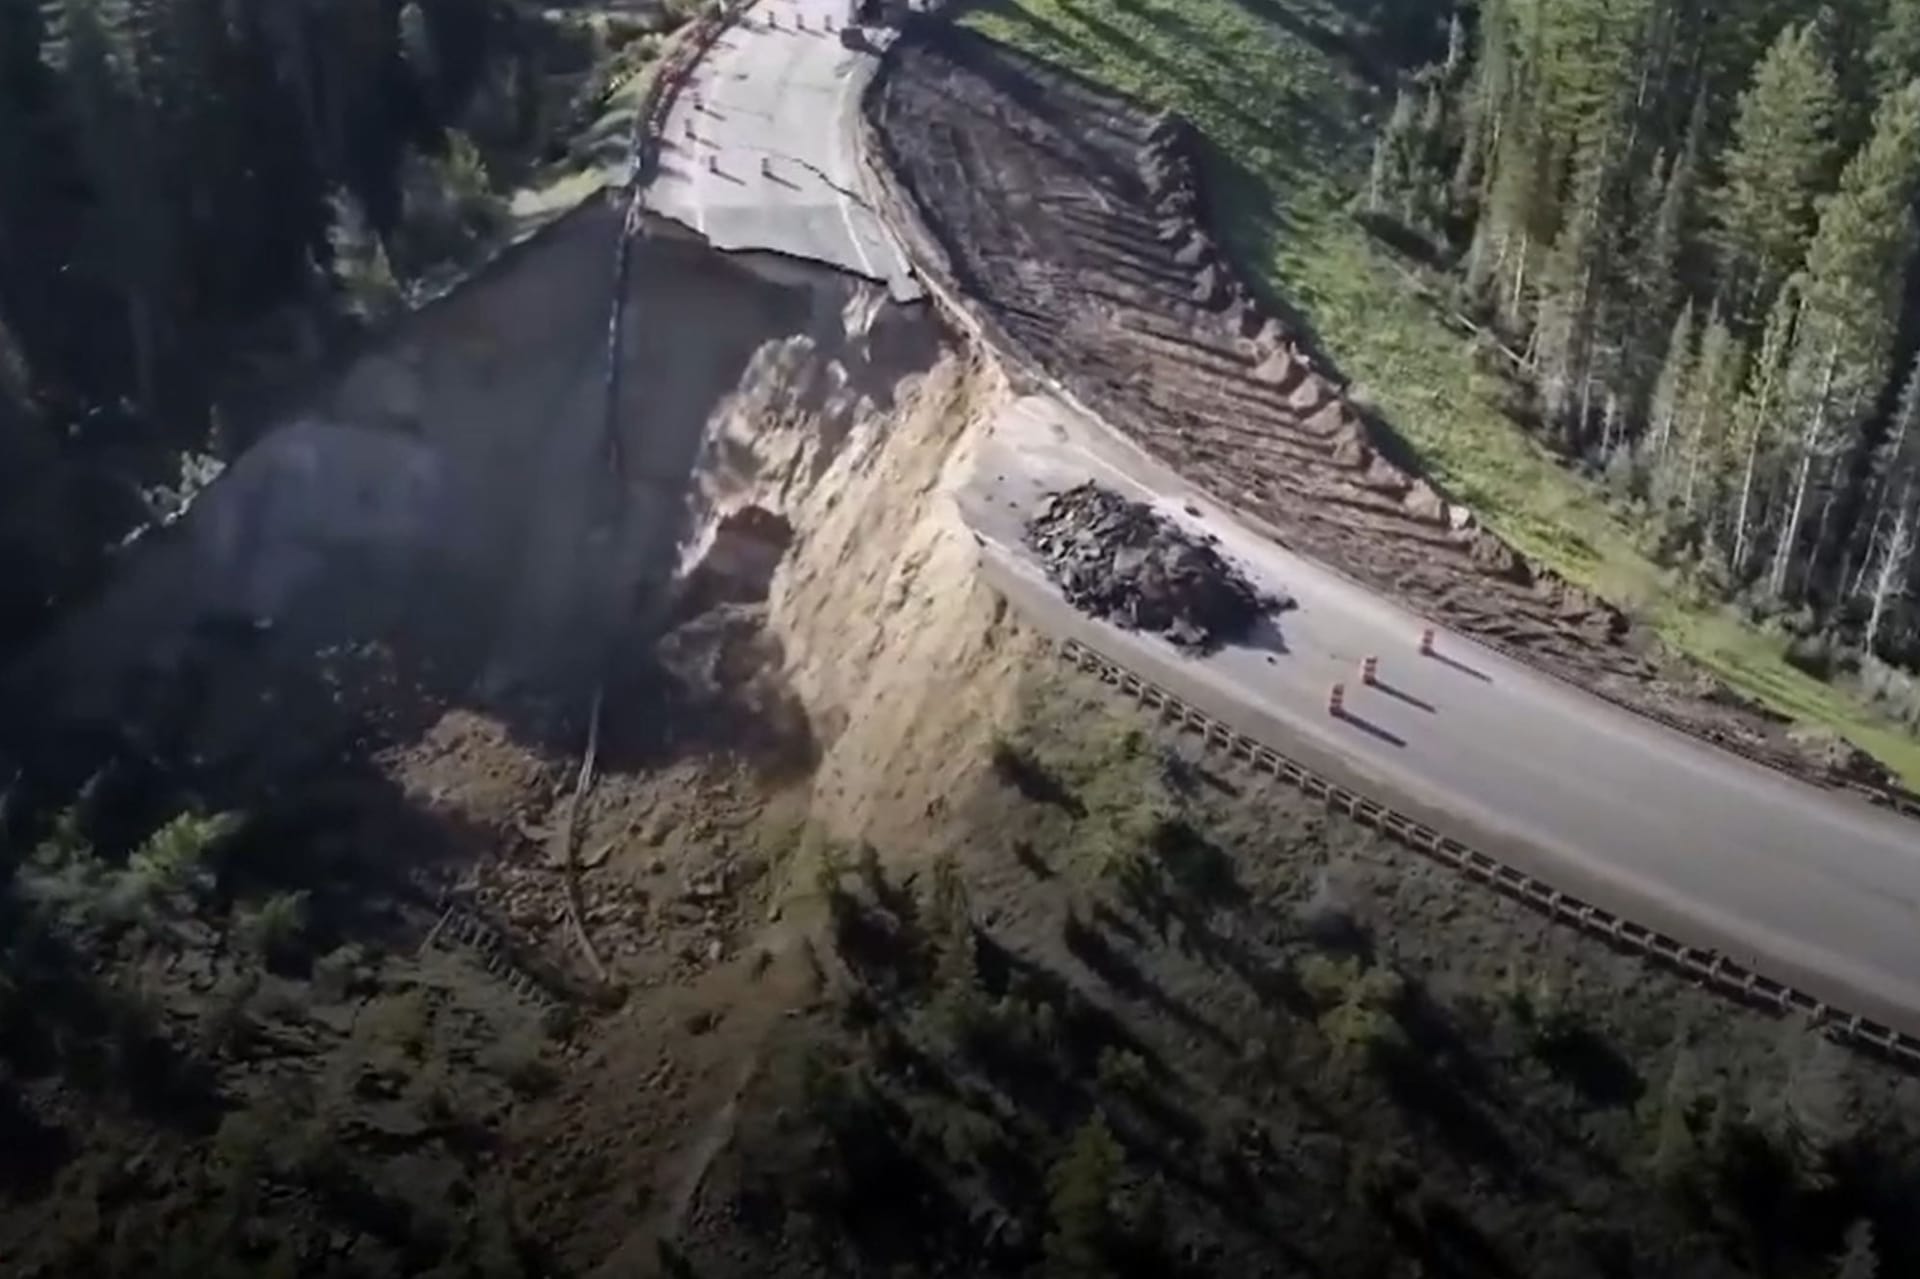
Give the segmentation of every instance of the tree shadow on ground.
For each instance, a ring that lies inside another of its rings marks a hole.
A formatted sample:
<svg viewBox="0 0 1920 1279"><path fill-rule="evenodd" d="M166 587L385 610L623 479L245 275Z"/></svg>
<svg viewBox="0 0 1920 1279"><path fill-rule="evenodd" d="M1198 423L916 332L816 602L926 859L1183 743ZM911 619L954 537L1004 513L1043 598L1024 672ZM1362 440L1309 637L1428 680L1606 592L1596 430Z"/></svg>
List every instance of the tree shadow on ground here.
<svg viewBox="0 0 1920 1279"><path fill-rule="evenodd" d="M1485 1169L1502 1183L1528 1189L1538 1185L1538 1177L1526 1166L1500 1127L1495 1115L1475 1104L1443 1070L1437 1069L1415 1051L1405 1049L1382 1052L1377 1064L1391 1098L1409 1117L1428 1129L1441 1144L1459 1158Z"/></svg>
<svg viewBox="0 0 1920 1279"><path fill-rule="evenodd" d="M1503 1279L1516 1273L1486 1234L1464 1213L1447 1201L1431 1194L1421 1194L1410 1211L1396 1205L1382 1205L1382 1215L1405 1254L1418 1258L1425 1274L1451 1279Z"/></svg>
<svg viewBox="0 0 1920 1279"><path fill-rule="evenodd" d="M1087 807L1061 780L1030 753L1010 742L996 739L991 748L990 762L995 776L1029 801L1057 808L1076 820L1087 817Z"/></svg>
<svg viewBox="0 0 1920 1279"><path fill-rule="evenodd" d="M819 1116L827 1135L804 1194L810 1209L838 1226L839 1239L851 1245L862 1260L881 1269L906 1264L925 1266L973 1251L965 1231L967 1216L937 1171L914 1153L902 1136L912 1129L911 1117L898 1102L876 1089L866 1087L858 1101Z"/></svg>
<svg viewBox="0 0 1920 1279"><path fill-rule="evenodd" d="M1056 873L1054 869L1038 852L1031 841L1023 838L1013 840L1012 851L1016 861L1038 880L1045 881L1052 880Z"/></svg>
<svg viewBox="0 0 1920 1279"><path fill-rule="evenodd" d="M1239 880L1233 858L1219 845L1208 838L1186 818L1176 817L1158 822L1150 839L1149 849L1176 890L1191 901L1207 909L1227 909L1240 907L1248 901L1248 893Z"/></svg>
<svg viewBox="0 0 1920 1279"><path fill-rule="evenodd" d="M1031 1061L1032 1053L1016 1053L1006 1064L1017 1067L1035 1080L1062 1089L1066 1100L1084 1101L1084 1081L1094 1078L1102 1052L1122 1049L1139 1056L1157 1078L1170 1081L1174 1076L1157 1051L1128 1028L1116 1015L1087 998L1068 980L1044 966L1012 951L987 934L980 934L977 949L981 987L991 994L1047 1008L1054 1027L1054 1061Z"/></svg>
<svg viewBox="0 0 1920 1279"><path fill-rule="evenodd" d="M913 916L904 918L878 904L871 907L857 895L837 885L828 898L829 916L836 952L863 981L880 991L902 993L923 991L933 973L926 939Z"/></svg>
<svg viewBox="0 0 1920 1279"><path fill-rule="evenodd" d="M1604 1108L1632 1107L1645 1092L1644 1082L1633 1066L1616 1048L1585 1026L1561 1028L1542 1037L1535 1047L1535 1054L1554 1075L1568 1083L1589 1103Z"/></svg>
<svg viewBox="0 0 1920 1279"><path fill-rule="evenodd" d="M1483 1056L1460 1030L1450 1012L1433 997L1424 985L1411 982L1403 989L1398 1009L1398 1019L1411 1045L1431 1069L1444 1075L1464 1093L1479 1097L1496 1106L1504 1106L1510 1103L1487 1065Z"/></svg>
<svg viewBox="0 0 1920 1279"><path fill-rule="evenodd" d="M1069 952L1102 981L1126 999L1144 1002L1190 1032L1202 1036L1222 1049L1233 1047L1233 1041L1225 1032L1173 997L1161 986L1145 974L1135 962L1116 948L1101 930L1072 912L1063 923L1063 939Z"/></svg>

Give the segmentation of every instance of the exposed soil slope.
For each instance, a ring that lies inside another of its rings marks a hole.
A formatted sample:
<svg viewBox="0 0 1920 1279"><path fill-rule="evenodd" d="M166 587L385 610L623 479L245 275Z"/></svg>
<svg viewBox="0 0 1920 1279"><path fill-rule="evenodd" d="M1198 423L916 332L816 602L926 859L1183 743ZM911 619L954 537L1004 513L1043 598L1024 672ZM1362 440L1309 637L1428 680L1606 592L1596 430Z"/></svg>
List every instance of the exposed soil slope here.
<svg viewBox="0 0 1920 1279"><path fill-rule="evenodd" d="M868 104L886 159L949 260L956 281L989 313L1023 356L1060 381L1120 429L1215 493L1270 526L1280 539L1459 630L1599 692L1818 778L1831 770L1794 749L1778 723L1696 674L1677 669L1650 648L1619 610L1529 563L1391 458L1382 436L1244 286L1204 230L1204 203L1184 126L966 31L931 23L917 26L889 55L889 70Z"/></svg>
<svg viewBox="0 0 1920 1279"><path fill-rule="evenodd" d="M937 496L936 480L1000 389L995 376L947 347L930 315L882 306L876 290L833 273L731 259L667 232L639 242L617 382L604 366L612 224L592 210L563 224L507 268L401 326L301 406L308 420L250 453L169 540L136 549L127 574L22 687L62 737L7 735L10 760L33 754L0 833L0 872L8 872L69 803L82 847L33 872L19 909L38 911L55 868L80 904L117 901L128 845L194 801L247 815L239 842L197 888L135 926L46 922L88 989L112 993L196 1083L192 1114L128 1114L85 1091L86 1026L74 1070L32 1055L0 998L0 1135L34 1143L17 1185L0 1173L0 1252L19 1273L329 1273L589 1274L603 1259L624 1276L681 1226L767 1036L812 999L801 909L779 909L803 825L879 835L926 816L954 768L983 756L998 667L1015 651L989 594L970 581L974 546ZM588 692L604 688L596 784L573 803ZM284 954L267 966L246 940L266 899L280 901ZM0 912L0 961L23 933ZM431 502L408 507L409 481L423 481Z"/></svg>

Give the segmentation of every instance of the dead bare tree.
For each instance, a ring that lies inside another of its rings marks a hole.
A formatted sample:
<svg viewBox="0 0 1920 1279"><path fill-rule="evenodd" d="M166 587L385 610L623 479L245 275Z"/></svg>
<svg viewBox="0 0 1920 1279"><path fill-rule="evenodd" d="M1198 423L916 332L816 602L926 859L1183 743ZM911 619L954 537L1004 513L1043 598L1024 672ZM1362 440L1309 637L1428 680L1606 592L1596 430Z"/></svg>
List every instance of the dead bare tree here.
<svg viewBox="0 0 1920 1279"><path fill-rule="evenodd" d="M1913 508L1910 487L1900 504L1891 529L1885 537L1880 562L1874 580L1871 596L1871 607L1864 637L1864 647L1870 655L1889 604L1904 595L1909 575L1908 570L1914 548Z"/></svg>

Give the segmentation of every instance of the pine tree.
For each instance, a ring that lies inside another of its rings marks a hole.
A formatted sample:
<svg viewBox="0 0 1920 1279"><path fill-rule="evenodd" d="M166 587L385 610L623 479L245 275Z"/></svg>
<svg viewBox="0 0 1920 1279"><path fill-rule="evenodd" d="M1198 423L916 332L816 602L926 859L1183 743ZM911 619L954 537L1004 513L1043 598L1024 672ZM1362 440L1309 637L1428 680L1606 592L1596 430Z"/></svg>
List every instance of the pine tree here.
<svg viewBox="0 0 1920 1279"><path fill-rule="evenodd" d="M1515 92L1512 18L1507 0L1483 0L1478 15L1473 73L1464 88L1459 112L1462 119L1462 146L1452 181L1454 206L1465 208L1482 200L1487 192L1494 158L1499 152Z"/></svg>
<svg viewBox="0 0 1920 1279"><path fill-rule="evenodd" d="M1124 1156L1104 1118L1097 1114L1078 1128L1065 1154L1050 1168L1047 1180L1052 1228L1044 1239L1048 1279L1099 1279L1109 1273L1107 1259L1114 1237L1113 1199Z"/></svg>
<svg viewBox="0 0 1920 1279"><path fill-rule="evenodd" d="M1893 412L1873 453L1869 478L1872 517L1865 525L1864 545L1870 552L1882 534L1890 505L1905 486L1920 477L1920 350L1916 350L1912 364ZM1859 560L1859 568L1851 583L1849 594L1859 594L1871 557L1863 554Z"/></svg>
<svg viewBox="0 0 1920 1279"><path fill-rule="evenodd" d="M1792 1030L1798 1041L1789 1045L1786 1080L1765 1117L1770 1134L1790 1160L1796 1177L1804 1189L1817 1190L1830 1183L1828 1160L1831 1151L1846 1137L1851 1123L1852 1093L1844 1050L1822 1033L1803 1025Z"/></svg>
<svg viewBox="0 0 1920 1279"><path fill-rule="evenodd" d="M1842 401L1864 403L1878 393L1887 373L1907 264L1914 249L1913 200L1920 183L1920 81L1889 97L1875 114L1873 135L1844 169L1837 191L1821 205L1819 227L1806 254L1806 324L1816 341L1833 343L1839 350L1838 388Z"/></svg>
<svg viewBox="0 0 1920 1279"><path fill-rule="evenodd" d="M1915 543L1914 485L1910 479L1903 487L1895 502L1892 522L1880 551L1879 565L1872 584L1870 611L1863 638L1863 648L1872 654L1888 608L1902 595L1909 575Z"/></svg>
<svg viewBox="0 0 1920 1279"><path fill-rule="evenodd" d="M1693 513L1704 470L1709 481L1715 478L1731 435L1731 423L1744 371L1745 353L1717 310L1711 314L1702 335L1695 371L1689 383L1685 413L1687 434L1685 475L1682 487L1682 505L1688 516Z"/></svg>
<svg viewBox="0 0 1920 1279"><path fill-rule="evenodd" d="M1760 348L1749 374L1736 418L1734 445L1741 456L1737 498L1735 502L1733 530L1729 546L1728 569L1737 582L1746 571L1758 466L1763 458L1770 457L1780 442L1780 406L1784 398L1784 387L1800 305L1797 283L1791 280L1776 297L1763 332Z"/></svg>
<svg viewBox="0 0 1920 1279"><path fill-rule="evenodd" d="M1783 31L1754 73L1751 84L1738 98L1730 145L1722 158L1723 179L1710 205L1716 227L1722 294L1739 317L1763 314L1775 291L1797 265L1812 227L1815 196L1827 170L1832 150L1830 131L1836 89L1832 72L1811 23Z"/></svg>
<svg viewBox="0 0 1920 1279"><path fill-rule="evenodd" d="M1510 327L1520 328L1525 317L1528 286L1534 283L1530 273L1543 231L1549 226L1551 177L1536 118L1522 110L1505 125L1494 163L1494 174L1477 231L1483 235L1476 248L1479 269L1475 273L1491 291L1495 310Z"/></svg>
<svg viewBox="0 0 1920 1279"><path fill-rule="evenodd" d="M1654 387L1649 410L1647 452L1656 463L1663 457L1668 447L1676 421L1684 409L1691 377L1694 336L1694 313L1690 300L1676 318L1670 333L1664 361Z"/></svg>
<svg viewBox="0 0 1920 1279"><path fill-rule="evenodd" d="M1367 189L1366 208L1369 213L1387 213L1407 221L1408 187L1421 179L1418 157L1418 126L1415 98L1404 88L1398 95L1387 122L1376 138Z"/></svg>
<svg viewBox="0 0 1920 1279"><path fill-rule="evenodd" d="M372 226L360 202L344 190L336 192L332 201L334 217L328 233L332 275L343 296L348 313L372 324L390 317L404 305L405 295L393 269L384 242Z"/></svg>
<svg viewBox="0 0 1920 1279"><path fill-rule="evenodd" d="M1537 368L1549 417L1566 424L1569 444L1577 444L1586 429L1597 318L1612 258L1612 230L1615 224L1616 165L1623 142L1617 130L1604 127L1584 145L1577 168L1574 190L1560 233L1555 241L1542 274L1543 296L1537 330Z"/></svg>
<svg viewBox="0 0 1920 1279"><path fill-rule="evenodd" d="M1887 99L1875 115L1873 135L1844 168L1837 191L1821 205L1820 224L1806 255L1802 312L1789 379L1804 388L1819 387L1812 397L1790 515L1770 580L1777 595L1784 589L1804 510L1804 499L1816 468L1830 479L1829 504L1837 490L1836 478L1852 469L1849 463L1867 443L1860 430L1887 377L1906 265L1914 246L1911 204L1920 176L1920 82ZM1823 513L1811 555L1817 563L1825 546L1828 507Z"/></svg>
<svg viewBox="0 0 1920 1279"><path fill-rule="evenodd" d="M1686 140L1670 161L1657 155L1647 173L1637 202L1640 213L1634 241L1638 249L1630 265L1624 321L1632 403L1645 404L1661 367L1661 342L1682 292L1681 265L1699 179L1700 148L1704 127L1704 108L1702 99L1696 103Z"/></svg>
<svg viewBox="0 0 1920 1279"><path fill-rule="evenodd" d="M1867 58L1875 95L1883 99L1920 75L1920 0L1882 0Z"/></svg>
<svg viewBox="0 0 1920 1279"><path fill-rule="evenodd" d="M1805 501L1817 462L1824 460L1830 452L1834 438L1834 422L1845 410L1836 408L1834 395L1838 356L1838 343L1830 341L1816 371L1809 381L1803 373L1796 376L1796 356L1789 356L1787 384L1790 398L1800 404L1803 424L1797 447L1798 464L1787 516L1775 547L1774 559L1768 577L1768 593L1775 599L1784 599L1789 572L1805 512ZM1805 342L1805 326L1796 335L1797 344Z"/></svg>
<svg viewBox="0 0 1920 1279"><path fill-rule="evenodd" d="M84 259L93 275L122 301L134 391L140 403L151 410L156 401L162 300L169 288L173 257L171 209L154 164L162 152L153 117L144 105L139 74L141 57L134 41L133 12L118 0L65 0L49 36L47 56L62 75L81 170L92 189L93 202L83 222Z"/></svg>

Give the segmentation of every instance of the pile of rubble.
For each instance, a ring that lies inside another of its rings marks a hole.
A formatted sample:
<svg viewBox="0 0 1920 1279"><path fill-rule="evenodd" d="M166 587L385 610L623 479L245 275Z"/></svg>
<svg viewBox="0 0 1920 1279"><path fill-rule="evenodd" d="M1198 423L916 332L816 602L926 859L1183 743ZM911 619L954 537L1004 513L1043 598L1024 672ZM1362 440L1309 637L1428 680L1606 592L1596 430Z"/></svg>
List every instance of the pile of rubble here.
<svg viewBox="0 0 1920 1279"><path fill-rule="evenodd" d="M1261 618L1292 606L1290 599L1262 594L1217 552L1212 539L1193 535L1146 506L1089 482L1047 497L1026 526L1026 541L1040 556L1048 574L1077 609L1129 628L1159 634L1181 648L1203 653L1245 638Z"/></svg>

